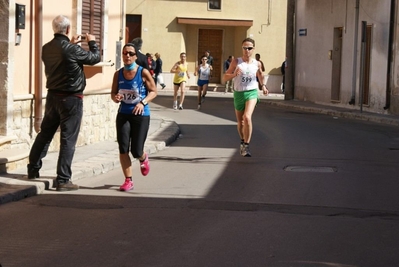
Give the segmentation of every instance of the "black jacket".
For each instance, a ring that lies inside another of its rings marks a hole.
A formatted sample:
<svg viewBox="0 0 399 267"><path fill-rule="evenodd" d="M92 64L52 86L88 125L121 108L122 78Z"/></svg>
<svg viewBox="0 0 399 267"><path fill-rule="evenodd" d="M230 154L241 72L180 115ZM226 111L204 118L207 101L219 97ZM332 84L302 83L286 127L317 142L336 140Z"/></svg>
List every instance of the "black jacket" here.
<svg viewBox="0 0 399 267"><path fill-rule="evenodd" d="M136 51L137 58L136 60L136 64L137 64L148 70L150 70L148 62L147 56L143 54L139 49L137 53Z"/></svg>
<svg viewBox="0 0 399 267"><path fill-rule="evenodd" d="M155 65L155 69L154 71L156 75L160 75L158 74L162 73L162 66L163 62L162 62L161 58L157 58L155 62L156 63Z"/></svg>
<svg viewBox="0 0 399 267"><path fill-rule="evenodd" d="M54 34L54 38L42 47L42 60L45 66L45 72L47 80L46 87L53 92L68 93L82 93L86 85L86 78L83 69L83 65L93 65L101 61L100 53L97 45L95 41L90 41L89 44L90 51L86 51L78 45L70 43L70 39L66 36L61 34Z"/></svg>

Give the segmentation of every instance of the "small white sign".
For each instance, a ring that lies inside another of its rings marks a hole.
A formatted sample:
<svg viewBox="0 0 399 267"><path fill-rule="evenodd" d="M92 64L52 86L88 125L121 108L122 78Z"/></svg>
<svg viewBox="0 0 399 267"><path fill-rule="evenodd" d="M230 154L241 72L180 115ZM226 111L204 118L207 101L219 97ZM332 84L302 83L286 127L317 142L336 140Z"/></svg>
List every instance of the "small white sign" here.
<svg viewBox="0 0 399 267"><path fill-rule="evenodd" d="M299 36L307 36L307 29L299 29Z"/></svg>

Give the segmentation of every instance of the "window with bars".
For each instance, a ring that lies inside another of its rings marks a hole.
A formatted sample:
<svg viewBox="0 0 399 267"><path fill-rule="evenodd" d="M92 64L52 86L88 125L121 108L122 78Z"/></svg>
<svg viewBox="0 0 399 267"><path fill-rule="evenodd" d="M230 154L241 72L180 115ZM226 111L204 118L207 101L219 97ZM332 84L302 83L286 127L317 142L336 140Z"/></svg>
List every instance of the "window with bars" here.
<svg viewBox="0 0 399 267"><path fill-rule="evenodd" d="M82 0L82 34L89 33L95 36L97 44L102 55L103 49L103 18L104 0ZM88 49L87 43L82 42L82 46L86 49Z"/></svg>
<svg viewBox="0 0 399 267"><path fill-rule="evenodd" d="M221 10L221 0L209 0L208 3L208 8L211 10Z"/></svg>

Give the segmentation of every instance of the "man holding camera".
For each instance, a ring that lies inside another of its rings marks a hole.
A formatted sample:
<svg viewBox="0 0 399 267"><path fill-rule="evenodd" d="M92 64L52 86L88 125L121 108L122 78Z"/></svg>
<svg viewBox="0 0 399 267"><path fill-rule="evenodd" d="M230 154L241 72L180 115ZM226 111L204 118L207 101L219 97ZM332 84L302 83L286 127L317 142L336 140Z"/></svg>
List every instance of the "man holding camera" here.
<svg viewBox="0 0 399 267"><path fill-rule="evenodd" d="M60 15L53 20L52 25L54 33L54 38L42 47L42 60L44 64L47 81L46 86L48 90L46 100L44 117L41 126L41 130L38 134L32 146L29 157L28 174L29 179L40 178L39 171L42 166L42 159L46 156L50 143L59 126L60 130L60 147L57 168L57 191L66 191L77 190L79 187L71 182L72 173L71 167L83 113L83 94L86 84L86 79L83 70L83 65L93 65L99 62L101 58L99 50L95 40L95 36L90 34L83 35L74 35L71 40L69 39L70 29L70 22L67 17ZM88 44L90 51L86 51L77 44L84 39Z"/></svg>

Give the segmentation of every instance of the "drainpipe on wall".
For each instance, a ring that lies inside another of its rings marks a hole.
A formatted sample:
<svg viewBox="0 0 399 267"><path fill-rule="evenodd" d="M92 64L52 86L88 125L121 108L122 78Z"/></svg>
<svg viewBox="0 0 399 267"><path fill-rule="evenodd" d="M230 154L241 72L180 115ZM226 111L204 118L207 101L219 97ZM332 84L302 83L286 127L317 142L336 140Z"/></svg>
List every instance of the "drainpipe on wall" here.
<svg viewBox="0 0 399 267"><path fill-rule="evenodd" d="M287 19L286 42L286 53L287 67L285 73L285 100L290 100L294 99L295 75L294 76L295 69L294 71L295 65L295 24L295 18L296 0L288 0L287 5Z"/></svg>
<svg viewBox="0 0 399 267"><path fill-rule="evenodd" d="M356 0L355 13L355 27L354 40L353 59L353 64L352 83L352 94L351 99L349 103L351 105L355 105L356 90L357 70L357 55L358 39L358 35L359 15L359 1L361 0Z"/></svg>
<svg viewBox="0 0 399 267"><path fill-rule="evenodd" d="M125 11L125 0L121 0L120 3L121 7L120 16L120 26L119 39L116 43L115 63L115 70L118 70L121 66L121 58L122 42L125 31L125 22L126 18Z"/></svg>
<svg viewBox="0 0 399 267"><path fill-rule="evenodd" d="M120 28L119 41L122 41L123 39L123 35L125 31L125 23L124 23L126 18L125 11L125 0L121 0L121 5ZM118 54L121 51L117 51Z"/></svg>
<svg viewBox="0 0 399 267"><path fill-rule="evenodd" d="M35 53L34 65L35 69L34 96L34 129L37 134L40 130L41 123L43 118L42 117L42 67L41 58L42 36L42 0L36 0L34 8L35 10L34 15L35 13L35 35L34 39Z"/></svg>
<svg viewBox="0 0 399 267"><path fill-rule="evenodd" d="M388 58L387 63L387 71L386 92L386 103L384 107L384 111L390 108L391 93L391 87L395 84L391 82L392 75L393 53L394 45L395 23L395 18L397 5L396 4L396 0L391 0L390 15L390 19L389 40Z"/></svg>

